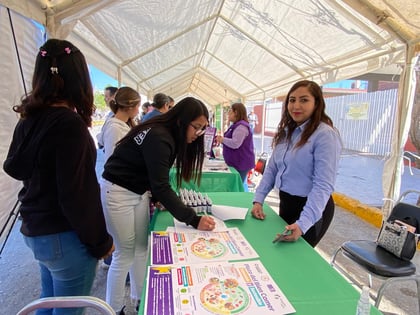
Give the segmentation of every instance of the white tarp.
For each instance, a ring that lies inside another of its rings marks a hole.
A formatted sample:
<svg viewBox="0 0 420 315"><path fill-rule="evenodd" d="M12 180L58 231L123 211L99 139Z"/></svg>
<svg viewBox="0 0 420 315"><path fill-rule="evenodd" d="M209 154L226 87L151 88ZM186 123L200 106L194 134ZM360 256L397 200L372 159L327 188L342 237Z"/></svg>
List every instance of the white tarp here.
<svg viewBox="0 0 420 315"><path fill-rule="evenodd" d="M420 32L420 2L415 0L364 1L294 0L279 1L269 0L185 0L173 1L161 0L147 1L143 0L99 1L44 0L0 1L27 16L33 17L46 26L53 37L66 38L75 43L87 56L90 63L129 86L138 87L141 93L151 96L157 92L167 93L176 99L187 94L194 94L211 106L231 100L261 100L264 94L268 97L279 95L287 91L292 83L303 78L310 78L321 84L336 81L365 73L396 63L404 63L405 40L414 44L419 42Z"/></svg>
<svg viewBox="0 0 420 315"><path fill-rule="evenodd" d="M13 10L46 26L50 36L70 40L81 49L91 64L127 85L134 87L150 97L157 92L164 92L177 99L187 95L194 95L210 106L237 100L256 100L284 94L297 79L309 78L323 84L349 78L395 64L405 65L406 52L410 50L417 54L420 41L420 0L347 0L343 1L323 0L213 0L153 0L83 0L0 0L0 4ZM1 73L2 77L0 110L8 116L2 116L2 158L15 120L9 109L23 95L10 29L7 28L8 19L2 7ZM16 25L20 24L16 35L25 70L29 72L36 50L36 40L39 35L29 22L19 17L14 19ZM410 115L410 105L403 104L408 110L402 111L397 123L406 121L406 115ZM9 188L10 181L0 172L2 189ZM400 142L406 137L406 124L396 136ZM11 183L8 195L0 198L9 200L13 196ZM2 212L10 210L7 203L1 202ZM400 86L400 93L407 93L410 89ZM402 99L406 102L411 98L406 96ZM398 170L390 178L398 176ZM401 152L393 152L399 157Z"/></svg>
<svg viewBox="0 0 420 315"><path fill-rule="evenodd" d="M18 118L15 112L12 111L12 106L18 104L22 96L25 92L24 90L22 77L17 60L17 56L10 22L7 10L3 7L0 7L0 49L1 53L0 64L0 96L0 160L2 165L7 153L13 131ZM35 55L38 50L38 43L42 42L43 36L39 29L28 19L11 11L15 35L19 39L18 44L23 73L28 91L31 89L31 82ZM0 174L0 229L2 229L4 224L7 220L17 200L17 192L20 187L20 183L6 175L1 167ZM0 244L2 243L5 233L0 236ZM11 217L8 223L12 222L13 217Z"/></svg>
<svg viewBox="0 0 420 315"><path fill-rule="evenodd" d="M384 205L384 209L385 213L389 213L400 194L401 178L403 162L404 147L407 141L410 127L409 123L412 111L414 101L416 82L416 77L414 71L415 66L418 64L418 57L415 53L414 48L412 48L407 51L407 61L400 79L400 87L398 95L397 114L397 122L394 127L391 153L384 165L383 178L382 177L384 195L387 199Z"/></svg>

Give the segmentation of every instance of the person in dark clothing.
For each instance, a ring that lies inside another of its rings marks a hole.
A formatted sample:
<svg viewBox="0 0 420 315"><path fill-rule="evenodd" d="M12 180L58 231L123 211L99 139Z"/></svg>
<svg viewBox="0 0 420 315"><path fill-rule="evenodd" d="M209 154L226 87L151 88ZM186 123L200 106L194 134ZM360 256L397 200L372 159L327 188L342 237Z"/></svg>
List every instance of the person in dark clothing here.
<svg viewBox="0 0 420 315"><path fill-rule="evenodd" d="M169 180L169 172L175 161L177 181L179 187L182 179L187 181L194 180L200 182L202 165L204 158L204 135L208 122L208 110L202 102L192 97L188 97L182 100L167 113L157 116L134 127L128 133L116 146L113 153L105 163L101 191L104 211L106 216L109 230L114 238L116 248L108 275L106 301L117 311L122 314L125 280L125 276L130 268L136 268L143 271L141 278L136 279L136 283L142 284L146 267L146 262L148 255L148 233L150 192L175 218L200 230L212 231L215 226L214 220L208 216L198 216L192 208L186 206L172 189ZM141 296L141 292L137 292L137 296Z"/></svg>
<svg viewBox="0 0 420 315"><path fill-rule="evenodd" d="M91 125L91 116L94 110L93 99L93 92L86 62L82 52L68 41L53 39L49 39L40 49L37 55L32 82L32 92L23 99L20 105L14 106L13 110L20 115L6 159L3 165L5 172L14 178L23 182L23 187L17 196L21 203L20 212L22 219L21 232L27 245L31 248L40 265L42 290L41 297L89 295L94 278L98 259L109 256L113 250L113 238L107 233L100 197L99 187L95 171L96 149L87 127ZM82 314L82 309L43 309L38 311L37 315L52 314L57 315Z"/></svg>

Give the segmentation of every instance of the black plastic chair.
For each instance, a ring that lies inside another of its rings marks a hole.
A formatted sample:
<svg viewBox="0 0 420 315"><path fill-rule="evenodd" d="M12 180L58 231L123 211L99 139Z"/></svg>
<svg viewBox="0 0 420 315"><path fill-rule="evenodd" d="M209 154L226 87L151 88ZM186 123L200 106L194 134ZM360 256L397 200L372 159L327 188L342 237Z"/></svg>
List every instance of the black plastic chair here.
<svg viewBox="0 0 420 315"><path fill-rule="evenodd" d="M90 296L68 296L64 297L57 297L41 298L32 302L28 304L19 311L16 315L27 315L31 313L36 310L44 308L73 308L88 307L93 308L101 312L99 314L108 315L116 315L115 311L111 307L111 306L104 301L98 298Z"/></svg>
<svg viewBox="0 0 420 315"><path fill-rule="evenodd" d="M372 287L371 279L370 275L374 275L383 280L384 280L377 293L373 298L375 301L375 305L378 309L386 289L394 283L408 281L415 281L417 286L417 297L419 305L419 315L420 313L420 275L416 274L416 265L410 261L406 261L399 258L377 245L376 241L368 240L351 240L343 243L335 252L331 260L331 265L338 270L354 283L360 287L363 285L341 266L336 263L337 254L341 252L346 257L356 263L368 272L369 276L369 286ZM408 194L413 193L420 195L420 191L410 190L403 193L395 204L387 220L390 221L396 218L415 217L420 224L420 207L415 205L401 202ZM420 233L417 228L416 233Z"/></svg>

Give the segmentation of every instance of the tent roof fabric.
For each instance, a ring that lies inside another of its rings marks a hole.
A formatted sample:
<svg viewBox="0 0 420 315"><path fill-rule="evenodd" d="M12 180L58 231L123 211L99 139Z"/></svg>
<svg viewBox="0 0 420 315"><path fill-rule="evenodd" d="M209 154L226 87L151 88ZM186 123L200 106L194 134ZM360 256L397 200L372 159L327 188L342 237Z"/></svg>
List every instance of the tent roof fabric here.
<svg viewBox="0 0 420 315"><path fill-rule="evenodd" d="M223 104L228 102L258 100L284 94L296 80L307 78L322 84L333 82L363 74L389 65L404 64L406 44L415 45L420 43L420 2L415 0L408 1L394 0L349 0L343 1L321 0L257 0L190 0L168 1L122 0L118 1L42 0L12 1L0 0L2 4L47 26L50 37L68 39L81 49L91 64L118 80L124 85L132 86L150 98L157 92L164 92L176 99L189 95L196 96L209 105Z"/></svg>

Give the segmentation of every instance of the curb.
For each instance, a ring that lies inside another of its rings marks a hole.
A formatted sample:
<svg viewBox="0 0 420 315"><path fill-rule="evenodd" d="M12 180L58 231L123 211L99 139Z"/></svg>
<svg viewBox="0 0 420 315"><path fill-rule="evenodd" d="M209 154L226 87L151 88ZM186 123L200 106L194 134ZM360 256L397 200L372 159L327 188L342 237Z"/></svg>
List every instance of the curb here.
<svg viewBox="0 0 420 315"><path fill-rule="evenodd" d="M344 209L360 217L360 218L378 228L382 227L382 218L383 216L381 210L377 208L368 206L355 199L353 199L345 195L340 193L334 192L333 197L334 203Z"/></svg>

